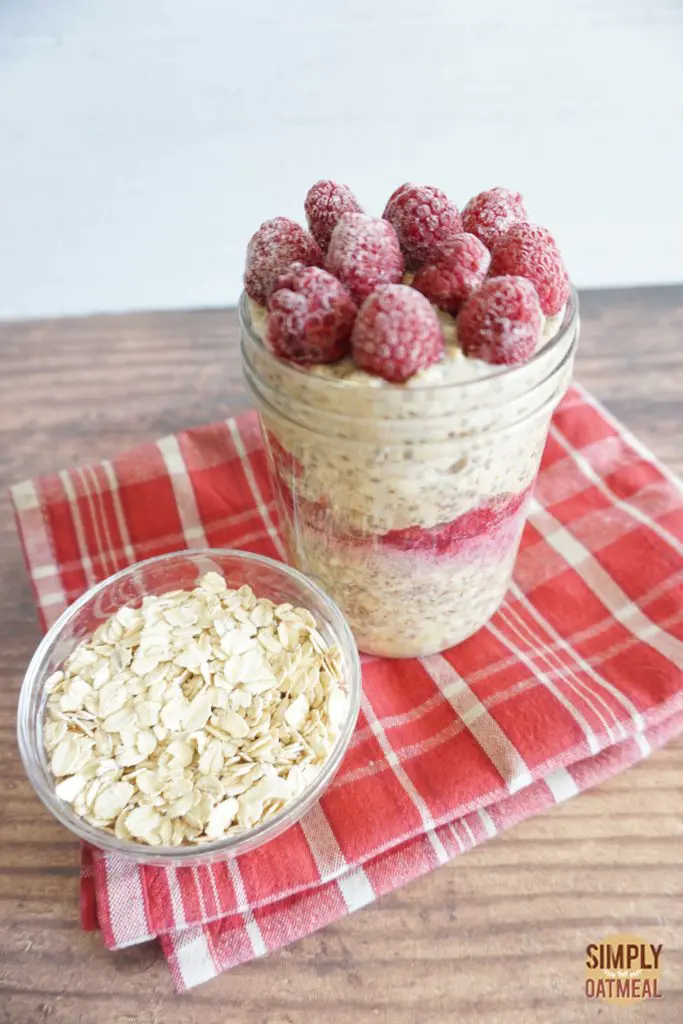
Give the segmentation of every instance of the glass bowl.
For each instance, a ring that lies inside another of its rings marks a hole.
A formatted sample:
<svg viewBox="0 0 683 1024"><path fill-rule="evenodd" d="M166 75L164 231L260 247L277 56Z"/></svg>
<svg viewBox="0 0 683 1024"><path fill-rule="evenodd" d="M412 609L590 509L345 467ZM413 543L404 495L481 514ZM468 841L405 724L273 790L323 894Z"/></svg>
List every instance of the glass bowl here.
<svg viewBox="0 0 683 1024"><path fill-rule="evenodd" d="M18 743L23 764L36 793L54 817L79 838L104 851L127 856L139 862L161 866L189 866L228 858L263 845L298 821L326 789L338 769L351 738L358 715L361 693L361 671L357 647L346 621L333 601L314 583L298 571L266 557L241 551L204 549L169 553L132 565L91 588L59 617L40 643L30 663L23 682L18 707ZM56 796L43 742L43 724L47 680L73 649L123 605L139 606L144 597L178 589L193 589L201 576L210 571L219 572L234 588L248 583L258 597L266 597L277 603L287 602L309 609L317 620L319 632L330 643L337 643L342 655L342 677L347 696L347 716L330 756L317 776L291 803L265 822L243 833L196 846L154 847L133 841L120 839L89 824L75 813L70 805Z"/></svg>

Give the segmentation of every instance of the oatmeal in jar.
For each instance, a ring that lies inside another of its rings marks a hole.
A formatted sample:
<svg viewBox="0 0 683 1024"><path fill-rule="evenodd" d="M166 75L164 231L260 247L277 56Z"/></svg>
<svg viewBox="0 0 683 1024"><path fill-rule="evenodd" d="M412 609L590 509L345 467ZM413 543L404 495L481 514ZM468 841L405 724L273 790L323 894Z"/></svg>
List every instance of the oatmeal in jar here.
<svg viewBox="0 0 683 1024"><path fill-rule="evenodd" d="M552 412L569 384L578 329L578 310L559 251L548 231L530 223L520 196L500 188L479 194L460 211L442 192L429 186L402 185L391 197L381 220L365 215L347 187L323 181L312 187L305 203L311 234L283 217L263 224L250 243L240 315L244 372L261 416L284 539L293 564L318 580L344 611L361 650L381 656L417 656L441 651L473 635L498 608L508 587Z"/></svg>

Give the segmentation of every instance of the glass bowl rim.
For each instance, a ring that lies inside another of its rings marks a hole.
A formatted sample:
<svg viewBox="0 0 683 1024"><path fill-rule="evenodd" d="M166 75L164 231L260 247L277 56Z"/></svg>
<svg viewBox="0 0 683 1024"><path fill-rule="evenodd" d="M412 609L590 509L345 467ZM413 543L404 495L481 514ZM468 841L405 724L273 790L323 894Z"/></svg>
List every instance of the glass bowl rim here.
<svg viewBox="0 0 683 1024"><path fill-rule="evenodd" d="M158 866L178 866L212 862L233 857L265 844L297 822L322 794L332 780L349 746L359 714L362 691L361 663L358 649L346 619L330 596L312 579L289 565L266 556L238 549L205 547L175 550L132 563L93 585L63 611L41 639L30 660L21 685L17 714L17 738L20 756L29 781L42 803L58 821L81 840L105 852L126 856L138 862ZM346 720L329 757L316 777L296 798L265 822L240 834L197 845L157 847L120 839L93 826L75 814L69 805L57 797L47 775L34 755L40 741L31 724L30 711L31 701L42 666L59 636L85 606L104 591L143 568L187 557L191 559L218 557L227 557L262 565L281 573L315 594L325 607L326 620L350 665L350 678L345 681L349 706Z"/></svg>

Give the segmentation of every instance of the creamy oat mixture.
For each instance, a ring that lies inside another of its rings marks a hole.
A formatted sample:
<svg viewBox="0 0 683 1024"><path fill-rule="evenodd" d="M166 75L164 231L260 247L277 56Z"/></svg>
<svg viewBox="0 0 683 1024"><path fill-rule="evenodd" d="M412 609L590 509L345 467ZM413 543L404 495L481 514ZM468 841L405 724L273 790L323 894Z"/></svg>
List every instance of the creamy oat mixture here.
<svg viewBox="0 0 683 1024"><path fill-rule="evenodd" d="M411 657L436 653L468 638L496 611L507 589L516 557L517 541L523 525L523 517L520 513L517 535L499 558L488 563L459 566L456 560L395 552L377 547L373 549L351 547L336 539L334 533L325 534L301 524L285 527L286 541L295 561L341 604L359 648L366 653L392 657Z"/></svg>
<svg viewBox="0 0 683 1024"><path fill-rule="evenodd" d="M120 838L154 846L198 845L242 833L280 812L314 780L331 753L348 713L339 650L326 644L310 611L256 597L247 585L233 591L218 573L207 573L193 590L146 597L139 608L123 607L76 648L49 681L43 736L57 795L93 826Z"/></svg>

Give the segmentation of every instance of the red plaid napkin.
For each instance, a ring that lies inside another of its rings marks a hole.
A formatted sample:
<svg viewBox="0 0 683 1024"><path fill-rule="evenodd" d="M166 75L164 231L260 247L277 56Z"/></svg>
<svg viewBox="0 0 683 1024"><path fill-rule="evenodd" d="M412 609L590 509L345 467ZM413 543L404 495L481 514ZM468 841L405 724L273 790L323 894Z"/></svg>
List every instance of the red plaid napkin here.
<svg viewBox="0 0 683 1024"><path fill-rule="evenodd" d="M363 658L364 699L358 727L341 769L320 803L301 822L263 848L214 867L170 869L139 867L123 858L84 848L82 867L82 919L85 928L100 928L108 948L118 948L158 936L179 990L200 983L234 965L290 943L446 861L522 819L595 784L636 761L683 729L683 485L576 386L560 405L553 422L512 587L501 611L476 637L441 655L401 661ZM277 558L283 555L256 415L252 413L140 447L118 458L17 485L12 496L39 612L46 626L89 585L133 561L183 547L243 547Z"/></svg>

